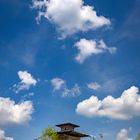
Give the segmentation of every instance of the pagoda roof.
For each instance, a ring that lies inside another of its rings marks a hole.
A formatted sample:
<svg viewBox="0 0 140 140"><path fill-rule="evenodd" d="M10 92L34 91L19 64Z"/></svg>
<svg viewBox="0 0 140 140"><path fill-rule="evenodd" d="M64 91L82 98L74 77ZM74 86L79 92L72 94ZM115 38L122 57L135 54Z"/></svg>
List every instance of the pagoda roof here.
<svg viewBox="0 0 140 140"><path fill-rule="evenodd" d="M57 127L61 127L69 125L70 126L77 127L81 127L77 125L72 123L65 123L56 125Z"/></svg>

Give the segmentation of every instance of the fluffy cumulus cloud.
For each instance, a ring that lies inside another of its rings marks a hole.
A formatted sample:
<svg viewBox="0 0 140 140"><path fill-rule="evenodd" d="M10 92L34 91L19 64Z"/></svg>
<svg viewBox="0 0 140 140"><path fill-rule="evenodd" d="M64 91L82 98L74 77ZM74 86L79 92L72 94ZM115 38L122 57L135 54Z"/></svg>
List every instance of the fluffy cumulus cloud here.
<svg viewBox="0 0 140 140"><path fill-rule="evenodd" d="M17 104L16 105L15 101L9 99L11 98L6 98L0 97L0 125L16 124L24 124L29 123L27 122L31 119L31 115L33 111L33 106L31 101L24 101Z"/></svg>
<svg viewBox="0 0 140 140"><path fill-rule="evenodd" d="M123 92L121 96L117 98L111 97L113 96L108 96L103 99L104 100L99 100L98 97L94 96L92 96L88 99L82 101L77 105L76 112L81 115L88 117L106 117L114 119L128 120L133 118L134 117L140 116L140 99L139 90L137 87L133 86Z"/></svg>
<svg viewBox="0 0 140 140"><path fill-rule="evenodd" d="M86 60L85 59L89 58L90 56L99 54L107 52L107 51L111 53L112 54L116 52L116 48L114 47L108 47L103 40L98 41L94 40L89 40L82 38L84 39L80 39L80 41L76 42L74 46L78 49L79 53L77 54L75 58L77 62L82 63Z"/></svg>
<svg viewBox="0 0 140 140"><path fill-rule="evenodd" d="M59 78L54 78L51 80L51 84L52 84L54 89L53 90L55 91L60 90L65 83L65 81L63 79Z"/></svg>
<svg viewBox="0 0 140 140"><path fill-rule="evenodd" d="M11 137L6 137L5 135L5 131L1 129L0 130L0 140L15 140Z"/></svg>
<svg viewBox="0 0 140 140"><path fill-rule="evenodd" d="M101 84L100 86L97 82L93 82L88 84L87 85L88 88L93 90L97 90L101 88Z"/></svg>
<svg viewBox="0 0 140 140"><path fill-rule="evenodd" d="M58 29L59 32L61 32L61 37L64 38L69 35L76 33L80 31L87 31L91 29L94 30L100 27L102 27L106 25L110 25L110 20L103 16L98 16L96 11L95 11L94 7L87 5L85 5L83 0L32 0L33 4L32 6L33 8L38 10L38 15L37 20L41 20L39 19L43 16L44 17L52 23L56 25Z"/></svg>
<svg viewBox="0 0 140 140"><path fill-rule="evenodd" d="M60 78L53 78L51 81L52 87L53 85L53 90L54 92L57 91L61 90L62 92L61 96L64 97L74 97L80 95L81 91L80 90L80 86L79 88L78 84L75 84L72 88L68 88L66 81Z"/></svg>
<svg viewBox="0 0 140 140"><path fill-rule="evenodd" d="M131 138L129 138L128 134L129 130L125 129L121 129L117 135L116 140L134 140Z"/></svg>
<svg viewBox="0 0 140 140"><path fill-rule="evenodd" d="M15 92L17 93L21 91L22 90L28 90L31 86L35 86L37 84L37 80L35 79L34 78L29 72L25 71L18 71L18 75L20 80L21 80L19 83L14 85L13 87Z"/></svg>

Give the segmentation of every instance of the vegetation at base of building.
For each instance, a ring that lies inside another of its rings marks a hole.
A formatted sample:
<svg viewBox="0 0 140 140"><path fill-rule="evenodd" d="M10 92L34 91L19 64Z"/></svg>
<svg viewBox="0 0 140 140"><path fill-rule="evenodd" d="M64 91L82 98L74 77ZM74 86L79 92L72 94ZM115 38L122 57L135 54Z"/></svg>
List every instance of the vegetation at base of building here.
<svg viewBox="0 0 140 140"><path fill-rule="evenodd" d="M140 140L140 134L139 132L136 138L136 140Z"/></svg>
<svg viewBox="0 0 140 140"><path fill-rule="evenodd" d="M46 129L45 128L42 132L42 135L40 139L41 140L47 140L47 138L51 140L58 140L58 135L56 131L54 131L56 130L50 127Z"/></svg>

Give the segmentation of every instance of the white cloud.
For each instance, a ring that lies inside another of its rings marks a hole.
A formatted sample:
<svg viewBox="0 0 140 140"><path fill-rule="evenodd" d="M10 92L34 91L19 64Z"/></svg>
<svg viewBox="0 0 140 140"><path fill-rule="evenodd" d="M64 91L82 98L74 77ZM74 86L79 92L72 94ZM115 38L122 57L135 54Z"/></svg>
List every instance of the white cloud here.
<svg viewBox="0 0 140 140"><path fill-rule="evenodd" d="M88 5L84 5L84 1L82 0L32 0L33 5L31 7L38 10L38 15L37 20L41 20L39 19L43 16L44 17L52 23L56 25L58 29L58 30L61 34L61 37L64 38L69 35L71 35L80 31L87 31L91 29L94 30L98 28L102 27L106 25L110 25L111 24L110 20L106 18L103 16L98 16L94 8L94 7Z"/></svg>
<svg viewBox="0 0 140 140"><path fill-rule="evenodd" d="M87 83L88 88L93 90L97 90L101 88L101 84L100 86L97 82L93 82L88 84Z"/></svg>
<svg viewBox="0 0 140 140"><path fill-rule="evenodd" d="M103 99L104 100L99 100L98 97L94 96L92 96L88 99L82 101L77 105L76 112L81 115L88 117L106 117L114 119L127 120L131 119L134 117L140 116L140 99L139 90L137 87L133 86L126 90L124 91L120 97L116 98L112 97L113 96L108 96Z"/></svg>
<svg viewBox="0 0 140 140"><path fill-rule="evenodd" d="M96 54L106 53L104 52L108 51L112 54L116 52L116 48L114 47L109 47L111 48L107 47L107 46L103 40L98 41L94 40L89 40L82 38L84 39L80 39L80 41L76 42L74 46L79 50L79 52L76 56L75 58L77 62L82 63L86 60L84 59L86 59L92 55L98 55Z"/></svg>
<svg viewBox="0 0 140 140"><path fill-rule="evenodd" d="M63 79L59 78L53 78L51 81L52 86L53 84L54 90L55 91L60 90L65 83L65 81Z"/></svg>
<svg viewBox="0 0 140 140"><path fill-rule="evenodd" d="M117 135L116 140L134 140L131 138L129 138L128 134L129 130L125 129L121 129Z"/></svg>
<svg viewBox="0 0 140 140"><path fill-rule="evenodd" d="M56 91L61 90L62 91L62 95L60 96L65 97L74 97L80 95L81 91L80 93L80 86L79 88L78 84L75 84L72 88L68 88L65 80L64 80L60 78L54 78L51 80L51 84L53 85L53 91Z"/></svg>
<svg viewBox="0 0 140 140"><path fill-rule="evenodd" d="M4 132L1 128L0 131L0 140L15 140L11 137L6 137L5 134L5 130Z"/></svg>
<svg viewBox="0 0 140 140"><path fill-rule="evenodd" d="M35 95L33 94L35 93L31 92L27 94L26 93L23 97L22 95L22 101L23 101Z"/></svg>
<svg viewBox="0 0 140 140"><path fill-rule="evenodd" d="M70 88L72 89L64 88L63 94L62 92L62 97L73 97L77 96L81 94L80 88L77 83L76 85L75 83L74 87Z"/></svg>
<svg viewBox="0 0 140 140"><path fill-rule="evenodd" d="M31 119L31 115L33 111L33 106L31 101L24 101L20 103L16 104L15 101L11 100L9 99L11 98L6 98L0 97L0 125L16 124L24 124L29 123L27 122Z"/></svg>
<svg viewBox="0 0 140 140"><path fill-rule="evenodd" d="M15 92L17 93L21 91L22 90L27 90L31 87L29 86L35 86L37 84L37 80L35 79L34 78L31 74L26 71L18 71L18 75L20 80L21 80L19 83L14 85L13 87Z"/></svg>

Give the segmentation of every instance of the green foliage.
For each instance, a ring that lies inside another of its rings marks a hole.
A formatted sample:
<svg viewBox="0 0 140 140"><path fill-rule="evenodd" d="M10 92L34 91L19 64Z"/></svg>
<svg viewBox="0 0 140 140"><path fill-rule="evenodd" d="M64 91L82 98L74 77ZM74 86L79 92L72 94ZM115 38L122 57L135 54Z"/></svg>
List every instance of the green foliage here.
<svg viewBox="0 0 140 140"><path fill-rule="evenodd" d="M136 140L140 140L140 133L139 133L136 138Z"/></svg>
<svg viewBox="0 0 140 140"><path fill-rule="evenodd" d="M42 131L42 135L40 139L41 140L47 140L48 137L50 140L57 140L58 138L57 132L52 128L50 127Z"/></svg>

